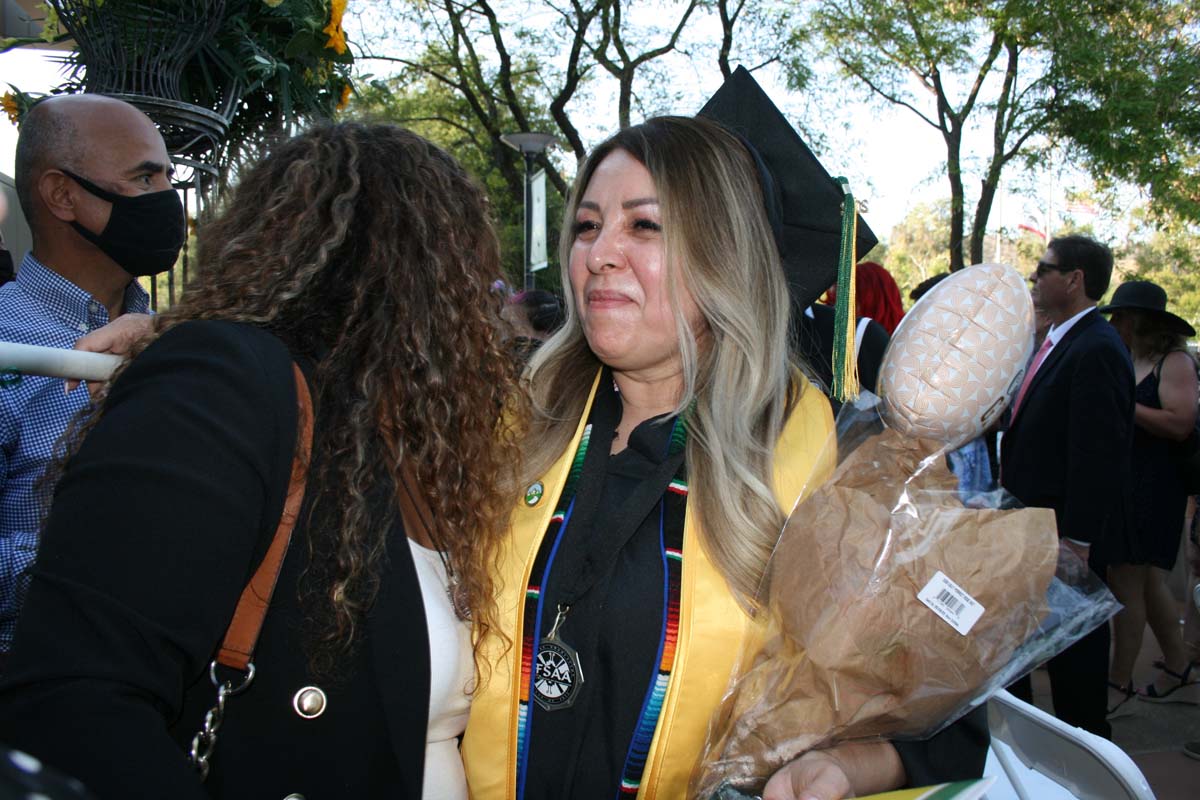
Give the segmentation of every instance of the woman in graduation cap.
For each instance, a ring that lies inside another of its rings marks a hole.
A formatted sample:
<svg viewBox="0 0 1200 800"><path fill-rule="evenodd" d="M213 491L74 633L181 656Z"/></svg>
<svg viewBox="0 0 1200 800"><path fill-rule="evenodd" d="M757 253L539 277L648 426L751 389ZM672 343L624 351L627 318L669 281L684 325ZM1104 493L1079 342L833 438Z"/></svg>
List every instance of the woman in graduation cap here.
<svg viewBox="0 0 1200 800"><path fill-rule="evenodd" d="M532 360L530 378L535 409L523 456L528 486L514 513L510 540L501 559L500 635L483 644L492 667L476 696L463 748L472 796L477 799L682 797L703 746L710 716L720 701L752 623L747 611L788 511L830 468L830 403L806 379L788 351L788 293L754 157L744 141L709 119L664 117L622 131L599 146L582 166L568 208L561 249L568 320ZM981 771L986 738L966 756L954 727L949 751L934 744L851 743L802 755L771 779L766 797L836 798L929 781L935 757L969 773Z"/></svg>

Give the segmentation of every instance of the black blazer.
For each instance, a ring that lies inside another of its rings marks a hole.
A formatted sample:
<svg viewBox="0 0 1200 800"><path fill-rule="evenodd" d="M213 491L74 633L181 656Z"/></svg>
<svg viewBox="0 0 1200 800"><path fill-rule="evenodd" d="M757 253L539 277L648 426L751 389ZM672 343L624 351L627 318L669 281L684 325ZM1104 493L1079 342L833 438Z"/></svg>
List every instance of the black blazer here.
<svg viewBox="0 0 1200 800"><path fill-rule="evenodd" d="M1132 527L1132 500L1129 469L1133 436L1134 375L1129 353L1116 331L1094 310L1077 321L1047 357L1033 378L1001 444L1002 485L1026 505L1054 509L1060 536L1093 544L1093 564L1110 562L1124 553Z"/></svg>
<svg viewBox="0 0 1200 800"><path fill-rule="evenodd" d="M309 671L298 586L309 555L303 513L293 537L255 655L257 674L247 691L229 699L208 778L203 785L186 759L186 749L216 697L207 672L243 587L265 552L282 508L297 427L291 355L278 339L258 329L231 322L184 323L163 336L134 361L113 387L109 409L87 438L59 485L0 695L0 738L83 780L99 798L277 798L296 793L310 800L354 798L420 798L429 696L428 638L418 580L400 521L393 526L380 591L357 647L330 678L314 678ZM313 685L327 694L324 714L304 720L292 707L296 692Z"/></svg>

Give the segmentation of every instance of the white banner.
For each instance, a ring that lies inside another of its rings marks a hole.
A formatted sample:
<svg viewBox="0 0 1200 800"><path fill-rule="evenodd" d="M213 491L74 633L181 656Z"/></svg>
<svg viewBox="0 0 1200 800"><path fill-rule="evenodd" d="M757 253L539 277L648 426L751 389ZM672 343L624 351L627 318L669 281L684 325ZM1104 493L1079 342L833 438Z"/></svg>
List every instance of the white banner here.
<svg viewBox="0 0 1200 800"><path fill-rule="evenodd" d="M532 218L530 225L530 269L534 271L545 269L548 265L547 254L547 237L546 178L545 171L539 169L532 177L530 186L531 198L530 211Z"/></svg>

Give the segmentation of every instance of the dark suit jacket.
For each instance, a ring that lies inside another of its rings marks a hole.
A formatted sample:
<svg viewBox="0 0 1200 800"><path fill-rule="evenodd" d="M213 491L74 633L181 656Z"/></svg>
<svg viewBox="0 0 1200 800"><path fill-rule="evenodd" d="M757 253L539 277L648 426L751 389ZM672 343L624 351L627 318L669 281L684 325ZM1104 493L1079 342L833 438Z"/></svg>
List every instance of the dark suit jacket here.
<svg viewBox="0 0 1200 800"><path fill-rule="evenodd" d="M1110 562L1125 551L1131 531L1132 500L1129 471L1133 433L1134 375L1129 353L1115 330L1094 310L1080 319L1051 351L1030 383L1022 402L1001 441L1002 485L1026 505L1054 509L1060 536L1093 544L1093 565Z"/></svg>
<svg viewBox="0 0 1200 800"><path fill-rule="evenodd" d="M186 748L216 696L207 671L246 581L261 559L279 518L291 463L297 419L291 355L279 340L253 326L203 321L175 327L139 356L115 384L106 413L88 436L59 485L0 696L0 739L82 779L99 798L246 798L279 800L294 792L311 799L420 797L429 690L428 639L419 584L400 522L392 526L379 593L356 649L338 664L336 676L315 678L309 672L299 587L309 554L305 514L295 530L255 655L257 674L247 691L229 699L207 782L203 784L185 758ZM313 720L301 718L292 707L296 691L315 684L327 693L326 712ZM323 420L318 408L316 438Z"/></svg>

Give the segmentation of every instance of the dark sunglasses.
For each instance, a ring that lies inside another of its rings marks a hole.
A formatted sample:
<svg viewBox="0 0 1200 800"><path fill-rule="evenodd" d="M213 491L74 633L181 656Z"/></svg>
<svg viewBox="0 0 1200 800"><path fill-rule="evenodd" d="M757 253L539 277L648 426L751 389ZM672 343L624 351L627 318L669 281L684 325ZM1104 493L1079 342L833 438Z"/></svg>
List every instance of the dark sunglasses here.
<svg viewBox="0 0 1200 800"><path fill-rule="evenodd" d="M1065 273L1075 272L1079 268L1066 268L1059 265L1049 263L1039 260L1036 266L1036 276L1043 277L1051 271Z"/></svg>

